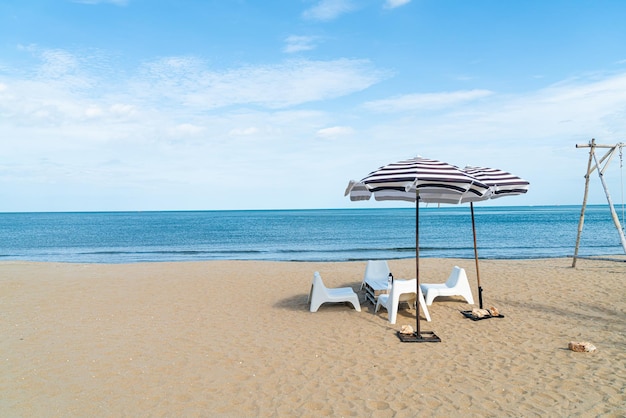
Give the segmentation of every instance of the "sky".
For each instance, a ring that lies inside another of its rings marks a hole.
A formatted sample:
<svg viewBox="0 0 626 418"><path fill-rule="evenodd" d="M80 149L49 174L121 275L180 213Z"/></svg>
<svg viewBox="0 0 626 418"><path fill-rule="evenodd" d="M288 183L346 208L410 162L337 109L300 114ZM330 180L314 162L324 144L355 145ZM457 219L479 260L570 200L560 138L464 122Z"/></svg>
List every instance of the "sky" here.
<svg viewBox="0 0 626 418"><path fill-rule="evenodd" d="M381 207L381 202L352 202L343 194L350 179L360 180L379 166L420 155L462 167L468 165L501 168L531 182L527 195L489 201L485 205L565 205L582 203L589 152L575 144L626 142L626 2L619 0L473 0L3 0L0 4L0 212L285 209ZM616 154L604 174L615 205L622 205L626 172ZM607 203L603 188L595 172L590 179L589 204Z"/></svg>

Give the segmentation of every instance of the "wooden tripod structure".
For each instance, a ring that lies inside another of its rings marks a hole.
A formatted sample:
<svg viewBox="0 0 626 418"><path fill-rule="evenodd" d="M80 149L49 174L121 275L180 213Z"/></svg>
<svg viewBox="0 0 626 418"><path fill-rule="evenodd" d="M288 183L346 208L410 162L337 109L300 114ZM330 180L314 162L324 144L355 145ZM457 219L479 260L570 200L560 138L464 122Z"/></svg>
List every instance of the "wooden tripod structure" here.
<svg viewBox="0 0 626 418"><path fill-rule="evenodd" d="M588 165L585 177L585 189L579 224L575 250L574 254L572 267L575 267L578 256L579 245L584 223L584 217L587 201L589 186L589 179L593 171L597 170L600 179L604 189L610 209L613 221L619 233L624 252L626 255L626 238L613 204L607 185L604 178L604 173L607 167L617 150L621 151L626 144L622 143L618 143L614 145L600 145L595 143L595 138L588 144L577 144L575 148L590 148ZM605 155L598 161L595 151L596 148L608 149ZM595 165L591 164L595 161Z"/></svg>

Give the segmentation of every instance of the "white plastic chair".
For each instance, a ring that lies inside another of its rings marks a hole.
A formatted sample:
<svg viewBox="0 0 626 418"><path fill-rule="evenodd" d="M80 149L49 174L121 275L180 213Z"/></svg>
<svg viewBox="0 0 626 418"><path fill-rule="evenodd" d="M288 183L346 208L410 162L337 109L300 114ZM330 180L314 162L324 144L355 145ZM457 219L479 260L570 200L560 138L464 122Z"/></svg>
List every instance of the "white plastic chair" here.
<svg viewBox="0 0 626 418"><path fill-rule="evenodd" d="M439 296L461 296L466 300L468 304L474 304L474 300L472 294L465 270L455 265L449 277L445 283L429 284L421 284L420 287L425 296L426 305L430 306L435 298Z"/></svg>
<svg viewBox="0 0 626 418"><path fill-rule="evenodd" d="M360 287L361 291L367 282L371 287L377 290L383 285L383 288L387 286L387 282L390 271L386 260L369 260L366 265L364 277Z"/></svg>
<svg viewBox="0 0 626 418"><path fill-rule="evenodd" d="M379 294L374 313L378 311L379 307L384 307L388 312L388 319L391 324L395 324L396 322L399 303L404 302L409 303L410 306L415 306L416 294L416 279L404 280L395 279L388 294ZM422 310L427 321L432 321L425 303L423 295L420 288L419 295L419 301L421 309Z"/></svg>
<svg viewBox="0 0 626 418"><path fill-rule="evenodd" d="M310 302L310 312L316 312L323 303L330 302L347 302L351 303L356 311L360 312L361 310L359 300L357 295L351 287L335 288L326 288L319 273L315 271L308 300L306 301Z"/></svg>

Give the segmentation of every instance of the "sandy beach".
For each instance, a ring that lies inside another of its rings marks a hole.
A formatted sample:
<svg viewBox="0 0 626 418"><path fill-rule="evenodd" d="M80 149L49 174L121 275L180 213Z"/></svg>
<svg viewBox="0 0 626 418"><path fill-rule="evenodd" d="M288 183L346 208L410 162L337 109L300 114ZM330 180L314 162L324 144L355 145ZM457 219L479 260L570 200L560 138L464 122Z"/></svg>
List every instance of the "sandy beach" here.
<svg viewBox="0 0 626 418"><path fill-rule="evenodd" d="M223 261L110 265L13 262L0 262L1 343L0 417L286 416L494 416L625 416L626 408L626 262L579 260L576 268L571 268L571 259L485 260L480 264L485 306L496 306L505 317L472 322L459 312L472 307L456 297L437 299L429 309L433 322L421 321L422 329L435 331L443 342L421 344L401 343L395 333L405 324L415 325L415 310L400 309L396 325L389 325L386 311L374 314L372 304L363 304L360 314L346 304L323 305L317 313L309 313L306 301L314 270L320 272L327 285L359 288L366 262L313 263ZM425 259L420 262L422 282L444 282L454 264L465 268L477 301L474 260ZM388 261L395 278L414 278L414 259ZM598 348L593 354L568 351L568 341L589 341Z"/></svg>

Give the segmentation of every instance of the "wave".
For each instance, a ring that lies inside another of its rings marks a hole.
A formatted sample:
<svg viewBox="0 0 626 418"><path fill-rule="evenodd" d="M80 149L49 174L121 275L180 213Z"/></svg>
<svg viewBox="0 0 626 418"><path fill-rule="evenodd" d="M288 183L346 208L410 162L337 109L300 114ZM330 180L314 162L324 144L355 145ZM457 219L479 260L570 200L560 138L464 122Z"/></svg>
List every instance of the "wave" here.
<svg viewBox="0 0 626 418"><path fill-rule="evenodd" d="M103 251L98 251L78 252L79 255L193 255L216 254L259 254L265 251L253 250L105 250Z"/></svg>

